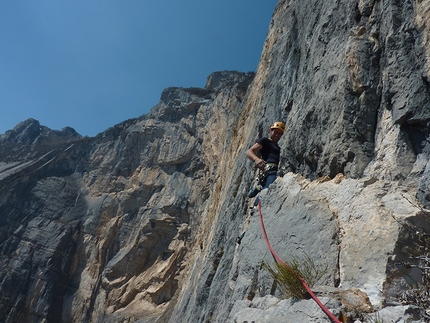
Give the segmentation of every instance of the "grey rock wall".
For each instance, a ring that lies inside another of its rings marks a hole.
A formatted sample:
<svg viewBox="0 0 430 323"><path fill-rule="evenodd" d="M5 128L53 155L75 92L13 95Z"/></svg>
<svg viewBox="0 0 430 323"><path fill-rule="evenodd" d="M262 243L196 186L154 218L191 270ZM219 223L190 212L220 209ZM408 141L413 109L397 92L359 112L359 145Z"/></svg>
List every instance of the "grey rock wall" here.
<svg viewBox="0 0 430 323"><path fill-rule="evenodd" d="M398 264L412 262L419 249L427 250L425 243L420 248L415 240L427 234L428 221L419 208L428 206L428 153L429 91L426 84L428 72L428 2L380 1L342 1L334 3L315 1L278 1L255 78L245 100L241 122L245 126L238 130L238 138L247 138L246 143L240 146L231 171L233 184L219 213L226 220L218 221L215 234L209 237L212 244L209 251L197 256L199 266L194 266L188 285L192 287L184 292L170 322L196 321L201 322L248 322L252 315L242 317L234 315L233 304L253 295L263 298L270 294L272 281L260 266L264 254L271 259L267 249L258 250L257 244L262 242L261 234L248 230L240 247L234 246L234 237L242 233L254 216L250 216L242 196L246 194L252 174L249 170L252 166L243 153L257 137L267 134L269 125L276 119L286 122L287 130L280 143L282 150L282 173L299 174L316 183L321 178L335 179L337 174L344 174L350 186L339 187L324 197L318 195L307 202L307 194L300 188L294 201L285 197L291 186L278 187L266 205L266 217L278 220L271 229L276 240L274 244L284 257L288 258L287 250L296 250L298 245L318 260L324 252L332 276L324 283L337 288L359 288L366 293L375 311L387 305L399 304L395 297L412 283L405 276L405 272L420 281L419 274L410 272ZM337 219L335 235L315 227L312 235L306 232L307 219L326 213ZM289 213L308 214L292 226L289 219L278 221ZM317 248L325 244L308 245L320 238L332 239L330 247ZM327 203L326 211L312 212L312 207L319 209ZM337 313L348 310L344 304L333 311ZM417 229L414 237L403 227ZM305 322L315 322L310 313ZM251 243L247 252L246 241Z"/></svg>
<svg viewBox="0 0 430 323"><path fill-rule="evenodd" d="M202 222L201 215L206 213L213 200L215 182L222 171L219 167L232 132L232 121L238 105L254 75L253 73L219 72L210 76L204 89L169 88L162 93L160 102L148 115L116 125L94 138L80 138L52 141L47 145L41 143L39 129L46 129L34 120L29 120L30 126L16 128L2 136L7 145L14 144L23 149L22 155L8 155L3 159L1 172L0 239L2 254L0 265L0 312L5 322L112 322L143 319L150 323L169 312L169 304L173 304L190 247L197 244L197 233ZM31 151L30 155L22 156L25 151Z"/></svg>

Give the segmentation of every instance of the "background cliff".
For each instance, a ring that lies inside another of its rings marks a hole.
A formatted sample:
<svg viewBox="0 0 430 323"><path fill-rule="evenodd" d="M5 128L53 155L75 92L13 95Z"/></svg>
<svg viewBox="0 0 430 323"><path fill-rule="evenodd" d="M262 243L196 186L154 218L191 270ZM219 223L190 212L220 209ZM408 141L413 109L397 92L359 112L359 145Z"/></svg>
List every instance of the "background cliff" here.
<svg viewBox="0 0 430 323"><path fill-rule="evenodd" d="M280 177L269 189L261 193L261 207L270 241L280 257L286 260L305 254L328 269L316 288L335 315L342 313L350 319L372 320L370 312L385 320L426 320L430 304L407 298L412 287L419 296L429 284L420 267L428 254L429 215L426 209L430 206L429 119L430 1L280 1L276 6L256 73L216 72L209 76L205 88L166 88L159 102L147 115L120 123L93 138L83 138L69 128L53 132L31 118L0 136L0 319L7 322L330 322L312 300L284 299L262 262L274 264L262 235L258 216L247 196L253 176L254 167L243 152L259 137L266 134L272 121L285 121L287 129L280 142L282 153ZM239 245L237 237L247 231Z"/></svg>

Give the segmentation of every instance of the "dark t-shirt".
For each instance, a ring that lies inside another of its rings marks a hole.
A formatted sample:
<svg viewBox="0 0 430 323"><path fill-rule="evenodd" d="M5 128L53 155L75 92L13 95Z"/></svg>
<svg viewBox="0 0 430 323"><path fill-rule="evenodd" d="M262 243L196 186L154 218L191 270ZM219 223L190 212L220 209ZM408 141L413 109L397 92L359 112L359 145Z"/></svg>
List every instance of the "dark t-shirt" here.
<svg viewBox="0 0 430 323"><path fill-rule="evenodd" d="M264 160L268 163L273 163L277 164L279 163L280 153L280 148L277 143L273 142L273 141L266 137L264 137L257 140L257 143L262 145L262 149L260 151L263 160Z"/></svg>

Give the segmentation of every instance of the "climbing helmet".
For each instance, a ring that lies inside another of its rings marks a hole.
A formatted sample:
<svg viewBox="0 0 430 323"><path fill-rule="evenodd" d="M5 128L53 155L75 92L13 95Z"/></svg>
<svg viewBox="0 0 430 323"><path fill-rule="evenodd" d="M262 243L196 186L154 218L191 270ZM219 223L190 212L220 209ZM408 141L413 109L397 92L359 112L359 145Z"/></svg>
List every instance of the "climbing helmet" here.
<svg viewBox="0 0 430 323"><path fill-rule="evenodd" d="M278 129L282 131L283 134L285 130L285 126L283 122L281 122L277 121L279 122L274 122L270 127L270 129Z"/></svg>

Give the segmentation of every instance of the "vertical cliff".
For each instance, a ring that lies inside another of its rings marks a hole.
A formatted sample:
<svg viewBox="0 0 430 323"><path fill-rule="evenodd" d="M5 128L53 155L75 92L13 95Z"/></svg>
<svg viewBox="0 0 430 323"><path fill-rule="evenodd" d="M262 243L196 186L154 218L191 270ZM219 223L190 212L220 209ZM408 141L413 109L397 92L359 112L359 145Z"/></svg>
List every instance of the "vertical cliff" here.
<svg viewBox="0 0 430 323"><path fill-rule="evenodd" d="M420 267L428 251L430 184L429 117L430 1L339 1L333 2L280 0L274 10L257 73L217 72L210 75L204 88L169 88L162 92L159 104L146 115L120 123L93 138L82 138L70 128L55 132L30 119L0 136L0 322L281 322L330 322L314 301L285 299L262 263L274 264L262 234L258 212L246 196L255 170L243 152L258 138L266 134L272 121L285 121L287 129L281 140L282 156L278 181L261 193L261 209L272 246L284 261L305 255L327 269L315 290L335 314L365 321L375 310L383 320L425 320L429 304L408 299L406 291L425 292L427 279ZM239 245L236 238L246 231Z"/></svg>
<svg viewBox="0 0 430 323"><path fill-rule="evenodd" d="M261 266L261 262L273 263L262 236L259 222L244 200L252 173L252 165L245 159L244 152L257 137L265 134L273 120L284 120L288 129L281 140L283 177L262 198L262 211L267 219L271 239L281 257L287 260L296 255L308 254L317 262L329 266L324 285L345 289L358 288L366 293L369 303L364 302L359 308L343 303L333 312L373 312L387 306L401 305L400 295L416 283L425 283L417 259L427 253L428 215L421 207L428 207L429 100L428 73L428 23L429 15L428 2L390 1L338 1L334 3L315 1L279 1L275 9L256 75L242 106L243 113L237 122L240 126L230 154L235 157L231 167L231 184L220 208L215 233L206 239L209 246L198 255L188 279L188 289L183 291L171 321L222 322L283 322L287 319L303 322L328 319L313 307L305 315L302 307L286 303L284 311L268 310L279 307L277 303L264 298L273 293L273 281ZM235 245L235 237L247 230L240 246ZM388 312L405 313L403 308L389 307Z"/></svg>

